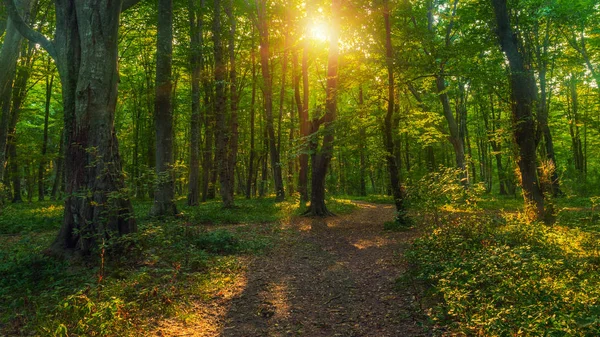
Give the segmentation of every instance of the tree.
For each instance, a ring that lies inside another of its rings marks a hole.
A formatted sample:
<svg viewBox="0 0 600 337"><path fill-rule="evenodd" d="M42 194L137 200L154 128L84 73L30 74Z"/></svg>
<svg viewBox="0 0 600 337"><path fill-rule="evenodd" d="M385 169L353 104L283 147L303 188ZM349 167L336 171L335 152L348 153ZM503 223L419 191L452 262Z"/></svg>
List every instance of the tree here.
<svg viewBox="0 0 600 337"><path fill-rule="evenodd" d="M201 59L201 48L200 39L202 21L199 17L198 10L194 0L188 0L188 10L190 30L190 66L192 75L191 84L191 107L190 130L191 137L190 144L190 169L188 195L187 202L189 206L197 206L200 200L200 126L201 122L200 105L200 93Z"/></svg>
<svg viewBox="0 0 600 337"><path fill-rule="evenodd" d="M156 170L157 180L153 206L150 212L153 216L172 215L178 214L174 201L175 195L174 187L173 166L174 162L173 149L173 122L172 99L172 78L173 28L173 5L172 0L160 0L158 4L157 50L156 55L156 87L154 123L156 134Z"/></svg>
<svg viewBox="0 0 600 337"><path fill-rule="evenodd" d="M327 208L325 204L325 181L327 170L333 154L334 130L334 124L337 112L338 84L339 48L340 12L341 0L332 0L331 5L331 19L329 53L327 67L326 93L325 112L321 118L313 119L311 128L313 136L317 133L322 125L324 126L322 144L312 158L311 195L309 208L304 214L314 216L327 216L332 214Z"/></svg>
<svg viewBox="0 0 600 337"><path fill-rule="evenodd" d="M270 65L270 52L269 33L267 13L267 0L257 0L257 28L259 33L260 43L260 56L263 84L264 106L269 152L275 187L276 196L276 200L281 201L285 199L285 194L283 185L282 168L279 150L276 145L276 141L274 128L273 109L273 89Z"/></svg>
<svg viewBox="0 0 600 337"><path fill-rule="evenodd" d="M65 155L66 189L65 212L62 227L50 251L61 254L66 250L74 250L86 254L98 243L115 235L123 235L137 230L130 201L125 193L118 144L114 130L114 118L117 96L117 58L119 22L121 11L134 4L128 2L125 6L123 1L93 0L59 0L55 1L56 23L55 40L51 41L25 24L12 0L4 0L10 16L15 26L24 37L44 48L55 61L61 79L65 125Z"/></svg>
<svg viewBox="0 0 600 337"><path fill-rule="evenodd" d="M397 123L393 121L395 109L394 62L391 34L390 12L389 1L384 0L383 7L383 15L385 30L385 57L388 76L388 104L384 122L384 143L386 151L387 164L390 177L391 188L397 213L396 221L401 223L405 221L404 195L401 188L400 181L399 166L396 160L400 157L395 155L396 151L395 147L394 136L398 129L393 126Z"/></svg>
<svg viewBox="0 0 600 337"><path fill-rule="evenodd" d="M46 78L46 95L45 108L44 121L43 140L41 152L42 158L40 161L38 169L38 200L43 201L45 197L44 175L45 165L45 157L47 153L48 141L48 127L50 110L51 96L54 78L54 73Z"/></svg>
<svg viewBox="0 0 600 337"><path fill-rule="evenodd" d="M518 162L526 209L530 210L529 215L532 220L547 220L544 207L544 197L540 188L537 177L536 147L535 136L535 125L532 112L536 103L536 95L535 82L532 74L526 67L524 59L519 50L518 41L511 28L506 0L491 0L495 14L496 24L496 32L501 47L509 61L511 81L512 118L514 138L519 150Z"/></svg>

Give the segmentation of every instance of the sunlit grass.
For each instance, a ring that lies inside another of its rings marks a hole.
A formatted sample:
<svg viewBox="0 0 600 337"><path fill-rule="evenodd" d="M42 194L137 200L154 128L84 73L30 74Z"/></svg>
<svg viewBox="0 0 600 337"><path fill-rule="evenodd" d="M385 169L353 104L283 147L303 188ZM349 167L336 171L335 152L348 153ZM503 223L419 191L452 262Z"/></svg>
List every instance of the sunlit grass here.
<svg viewBox="0 0 600 337"><path fill-rule="evenodd" d="M552 335L575 336L600 336L600 254L600 234L592 217L586 217L586 209L564 210L568 203L563 200L558 202L559 213L557 223L551 226L526 222L520 213L514 211L491 212L491 208L482 213L466 214L440 227L433 227L421 238L417 240L407 255L415 268L410 273L415 280L431 286L428 293L438 303L429 305L429 316L436 326L447 326L452 334L491 336L509 336L516 335L531 336Z"/></svg>

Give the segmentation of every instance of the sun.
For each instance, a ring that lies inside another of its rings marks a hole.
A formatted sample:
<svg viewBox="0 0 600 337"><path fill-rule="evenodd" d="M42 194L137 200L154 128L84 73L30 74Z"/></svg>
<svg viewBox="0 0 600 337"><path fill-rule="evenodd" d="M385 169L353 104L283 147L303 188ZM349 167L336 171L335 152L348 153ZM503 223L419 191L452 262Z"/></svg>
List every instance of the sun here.
<svg viewBox="0 0 600 337"><path fill-rule="evenodd" d="M316 21L311 24L309 31L310 37L313 39L321 41L328 41L329 39L329 30L327 25L323 22L320 21Z"/></svg>

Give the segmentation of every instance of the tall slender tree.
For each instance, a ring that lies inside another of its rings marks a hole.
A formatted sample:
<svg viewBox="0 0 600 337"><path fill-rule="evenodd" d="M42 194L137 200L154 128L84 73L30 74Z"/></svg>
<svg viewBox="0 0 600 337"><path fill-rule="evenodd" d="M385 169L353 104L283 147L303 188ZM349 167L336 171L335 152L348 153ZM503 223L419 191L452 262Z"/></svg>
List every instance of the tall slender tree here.
<svg viewBox="0 0 600 337"><path fill-rule="evenodd" d="M273 89L270 62L271 55L270 51L269 30L267 11L267 0L256 0L257 10L257 24L260 41L260 55L263 84L264 106L267 136L268 138L269 152L275 187L276 196L276 200L281 201L285 199L285 193L283 185L282 170L282 165L280 161L280 150L277 146L275 135L273 113Z"/></svg>
<svg viewBox="0 0 600 337"><path fill-rule="evenodd" d="M158 7L158 17L157 36L155 102L154 121L156 139L156 161L155 166L157 178L156 189L154 195L154 202L150 212L153 216L173 215L178 212L174 201L175 195L175 188L173 170L174 159L173 146L173 121L172 98L172 64L173 42L173 0L159 0Z"/></svg>
<svg viewBox="0 0 600 337"><path fill-rule="evenodd" d="M401 223L405 222L405 217L406 211L404 205L404 196L400 185L399 164L395 161L400 157L395 155L396 150L395 148L394 135L397 130L394 126L397 123L394 123L395 101L394 70L394 59L391 32L390 7L388 0L384 0L383 7L383 15L385 31L385 56L388 75L388 104L384 122L384 143L386 151L386 158L390 179L391 188L397 213L396 221Z"/></svg>
<svg viewBox="0 0 600 337"><path fill-rule="evenodd" d="M188 0L188 10L190 30L190 66L192 75L191 84L191 101L190 136L190 171L187 203L191 206L197 206L200 200L200 129L201 125L200 100L200 89L201 63L200 58L202 57L201 53L200 34L201 30L199 26L202 21L197 17L200 15L195 0Z"/></svg>

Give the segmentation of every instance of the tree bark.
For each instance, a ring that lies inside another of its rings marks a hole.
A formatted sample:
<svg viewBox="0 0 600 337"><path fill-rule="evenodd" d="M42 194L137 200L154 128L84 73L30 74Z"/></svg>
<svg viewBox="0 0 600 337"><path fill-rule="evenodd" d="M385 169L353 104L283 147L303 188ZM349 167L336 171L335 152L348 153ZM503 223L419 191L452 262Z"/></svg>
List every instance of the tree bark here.
<svg viewBox="0 0 600 337"><path fill-rule="evenodd" d="M510 22L506 0L491 0L494 9L497 26L496 31L501 47L509 60L512 106L512 117L514 138L519 150L518 164L520 171L521 184L523 191L526 209L531 220L549 220L544 210L544 198L538 182L537 175L535 129L535 125L532 113L535 103L535 82L531 73L525 66L523 58L518 48L518 42L510 26Z"/></svg>
<svg viewBox="0 0 600 337"><path fill-rule="evenodd" d="M172 64L173 42L173 5L172 0L159 0L158 9L156 68L156 88L154 122L156 138L156 160L155 167L157 178L154 196L154 201L150 214L154 216L175 215L177 211L174 201L175 196L173 170L174 159L173 146L173 122L172 99Z"/></svg>

